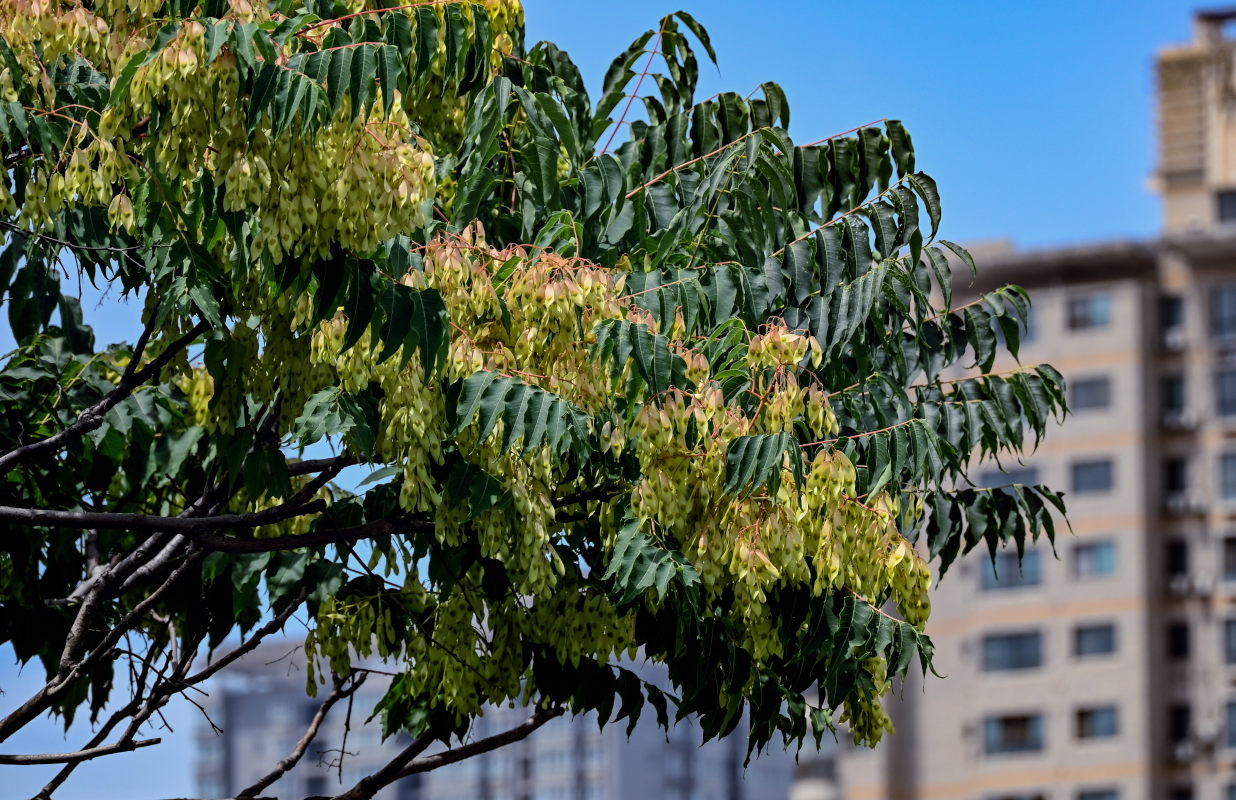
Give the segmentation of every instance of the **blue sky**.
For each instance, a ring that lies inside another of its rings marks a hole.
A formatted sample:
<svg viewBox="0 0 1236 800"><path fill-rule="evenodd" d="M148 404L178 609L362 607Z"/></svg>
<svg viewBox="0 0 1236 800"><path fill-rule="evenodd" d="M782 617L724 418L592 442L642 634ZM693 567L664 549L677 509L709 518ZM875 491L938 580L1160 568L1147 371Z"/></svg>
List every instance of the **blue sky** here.
<svg viewBox="0 0 1236 800"><path fill-rule="evenodd" d="M1172 0L1153 2L899 2L872 0L862 3L626 0L619 4L595 4L569 0L526 0L529 41L550 38L572 54L592 86L598 86L610 59L666 12L685 7L710 30L721 67L702 66L700 98L725 89L746 94L766 79L780 82L790 98L794 138L806 142L883 117L901 118L915 138L919 167L937 178L944 201L943 235L962 242L1007 237L1026 248L1126 237L1151 238L1159 231L1159 204L1146 185L1154 163L1153 54L1159 46L1188 40L1194 4ZM103 800L180 796L191 794L193 709L180 705L166 715L176 733L162 732L164 745L83 765L57 798ZM50 722L4 743L5 753L73 750L90 735L86 725L78 724L68 740ZM39 668L17 675L8 650L0 649L0 709L8 710L32 691ZM105 341L124 336L141 309L134 305L95 309L87 303L87 321L107 319L98 329ZM52 771L0 766L0 783L6 796L27 797L39 790ZM3 323L0 351L12 340Z"/></svg>

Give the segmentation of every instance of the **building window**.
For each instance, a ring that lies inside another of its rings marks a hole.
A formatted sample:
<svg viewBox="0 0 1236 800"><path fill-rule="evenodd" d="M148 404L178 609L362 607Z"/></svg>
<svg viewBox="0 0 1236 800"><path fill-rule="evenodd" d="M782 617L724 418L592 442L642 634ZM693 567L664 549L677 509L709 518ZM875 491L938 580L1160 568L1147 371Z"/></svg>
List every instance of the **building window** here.
<svg viewBox="0 0 1236 800"><path fill-rule="evenodd" d="M1187 740L1191 734L1191 707L1185 703L1172 706L1169 710L1169 738L1172 743L1178 743Z"/></svg>
<svg viewBox="0 0 1236 800"><path fill-rule="evenodd" d="M1224 644L1225 660L1228 665L1236 665L1236 618L1225 620Z"/></svg>
<svg viewBox="0 0 1236 800"><path fill-rule="evenodd" d="M980 474L980 485L985 488L1003 488L1014 484L1027 485L1035 485L1039 482L1037 467L1021 467L1009 470L987 470Z"/></svg>
<svg viewBox="0 0 1236 800"><path fill-rule="evenodd" d="M984 560L985 567L981 571L981 589L986 590L1002 590L1041 585L1041 554L1036 550L1027 550L1019 565L1016 550L1002 550L996 554L994 563L989 559Z"/></svg>
<svg viewBox="0 0 1236 800"><path fill-rule="evenodd" d="M1236 500L1236 453L1226 453L1221 456L1220 463L1220 480L1221 484L1220 489L1223 500Z"/></svg>
<svg viewBox="0 0 1236 800"><path fill-rule="evenodd" d="M1167 571L1169 578L1185 576L1189 573L1188 547L1186 542L1179 540L1174 540L1167 543Z"/></svg>
<svg viewBox="0 0 1236 800"><path fill-rule="evenodd" d="M1236 747L1236 702L1229 701L1226 705L1226 743L1228 748Z"/></svg>
<svg viewBox="0 0 1236 800"><path fill-rule="evenodd" d="M1188 462L1182 458L1169 458L1163 464L1163 473L1164 489L1166 493L1171 494L1183 492L1188 488Z"/></svg>
<svg viewBox="0 0 1236 800"><path fill-rule="evenodd" d="M1043 719L1041 714L1026 714L986 718L984 725L984 751L988 754L1000 754L1039 751L1043 749Z"/></svg>
<svg viewBox="0 0 1236 800"><path fill-rule="evenodd" d="M1182 375L1172 375L1164 378L1162 382L1162 397L1163 409L1165 413L1182 413L1185 409L1185 390L1186 384Z"/></svg>
<svg viewBox="0 0 1236 800"><path fill-rule="evenodd" d="M1110 382L1109 377L1099 377L1075 380L1069 383L1070 405L1073 411L1107 408L1110 404Z"/></svg>
<svg viewBox="0 0 1236 800"><path fill-rule="evenodd" d="M1226 787L1224 796L1226 800L1236 800L1236 784L1230 784Z"/></svg>
<svg viewBox="0 0 1236 800"><path fill-rule="evenodd" d="M1228 536L1223 541L1223 581L1236 581L1236 537Z"/></svg>
<svg viewBox="0 0 1236 800"><path fill-rule="evenodd" d="M1236 284L1213 286L1211 291L1212 331L1215 336L1223 337L1236 334Z"/></svg>
<svg viewBox="0 0 1236 800"><path fill-rule="evenodd" d="M1173 660L1182 660L1188 658L1190 649L1189 625L1185 622L1170 623L1167 630L1168 645L1168 655Z"/></svg>
<svg viewBox="0 0 1236 800"><path fill-rule="evenodd" d="M1101 577L1111 575L1116 571L1116 547L1113 541L1098 541L1078 544L1074 548L1073 572L1076 577L1085 578Z"/></svg>
<svg viewBox="0 0 1236 800"><path fill-rule="evenodd" d="M1215 372L1216 412L1222 417L1236 416L1236 369L1222 369Z"/></svg>
<svg viewBox="0 0 1236 800"><path fill-rule="evenodd" d="M1113 465L1110 459L1076 461L1072 466L1072 486L1075 493L1091 493L1109 491L1113 485ZM1236 457L1234 457L1234 467L1236 467Z"/></svg>
<svg viewBox="0 0 1236 800"><path fill-rule="evenodd" d="M1114 706L1099 706L1091 708L1079 709L1076 715L1076 735L1078 739L1110 738L1118 735L1118 709Z"/></svg>
<svg viewBox="0 0 1236 800"><path fill-rule="evenodd" d="M1161 330L1165 332L1169 330L1178 329L1184 324L1184 298L1179 295L1165 295L1160 300L1160 320Z"/></svg>
<svg viewBox="0 0 1236 800"><path fill-rule="evenodd" d="M1221 222L1236 220L1236 191L1226 190L1216 192L1216 198L1218 210L1218 220Z"/></svg>
<svg viewBox="0 0 1236 800"><path fill-rule="evenodd" d="M982 641L982 668L986 672L1031 669L1041 667L1043 662L1042 647L1042 635L1038 632L1024 632L1008 634L993 634L984 637Z"/></svg>
<svg viewBox="0 0 1236 800"><path fill-rule="evenodd" d="M1077 800L1120 800L1119 791L1113 788L1108 789L1095 789L1081 790L1076 796Z"/></svg>
<svg viewBox="0 0 1236 800"><path fill-rule="evenodd" d="M1068 302L1068 328L1075 330L1106 327L1110 323L1111 311L1111 296L1106 293L1095 293L1079 297L1071 298Z"/></svg>
<svg viewBox="0 0 1236 800"><path fill-rule="evenodd" d="M1074 629L1074 655L1078 657L1086 657L1108 655L1115 653L1116 649L1116 629L1113 623L1102 623L1100 624L1080 625Z"/></svg>
<svg viewBox="0 0 1236 800"><path fill-rule="evenodd" d="M1194 800L1194 791L1192 786L1188 785L1173 787L1169 794L1169 800Z"/></svg>

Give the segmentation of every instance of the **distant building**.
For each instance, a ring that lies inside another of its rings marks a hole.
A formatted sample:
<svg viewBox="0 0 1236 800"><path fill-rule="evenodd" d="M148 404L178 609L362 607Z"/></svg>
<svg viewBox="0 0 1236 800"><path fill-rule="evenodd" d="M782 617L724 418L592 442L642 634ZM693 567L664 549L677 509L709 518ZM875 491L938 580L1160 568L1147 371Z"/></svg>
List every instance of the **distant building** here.
<svg viewBox="0 0 1236 800"><path fill-rule="evenodd" d="M786 800L794 774L794 756L775 749L742 768L746 750L745 724L724 740L701 745L699 729L688 718L673 728L668 739L655 722L653 710L647 707L628 742L625 719L599 730L593 714L555 719L523 740L461 762L397 782L377 796L382 800ZM201 796L231 796L257 781L293 749L321 702L305 696L303 662L298 654L276 661L291 648L269 646L236 663L228 680L212 687L206 711L224 734L218 735L206 724L198 729L197 790ZM382 744L378 722L361 724L385 689L385 681L374 674L356 695L340 782L338 764L347 708L337 705L299 765L263 794L287 798L335 794L380 768L409 743L406 738ZM519 725L530 715L527 708L490 708L475 724L472 736L482 738ZM646 665L639 669L646 679L664 683L664 673Z"/></svg>
<svg viewBox="0 0 1236 800"><path fill-rule="evenodd" d="M1164 238L1023 253L990 254L983 260L977 292L1010 282L1027 287L1035 302L1021 363L1050 362L1067 376L1073 415L1009 476L988 472L973 476L980 485L1042 482L1066 492L1073 534L1061 529L1054 550L1045 541L1028 553L1019 571L1015 551L1000 554L994 571L981 552L956 563L935 590L928 632L936 643L936 666L947 679L913 680L887 705L898 730L875 753L847 747L837 760L841 797L852 800L1236 800L1236 44L1222 33L1236 18L1235 11L1198 14L1195 42L1160 53L1160 165L1154 179L1164 199Z"/></svg>

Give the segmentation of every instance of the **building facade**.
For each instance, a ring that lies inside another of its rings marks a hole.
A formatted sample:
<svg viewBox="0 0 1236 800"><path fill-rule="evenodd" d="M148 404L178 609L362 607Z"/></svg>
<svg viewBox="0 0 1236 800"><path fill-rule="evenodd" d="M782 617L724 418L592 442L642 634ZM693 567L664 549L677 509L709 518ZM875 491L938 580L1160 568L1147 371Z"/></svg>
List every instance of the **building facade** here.
<svg viewBox="0 0 1236 800"><path fill-rule="evenodd" d="M383 790L377 800L736 800L786 800L796 769L793 756L777 749L753 759L745 769L746 737L742 724L729 738L700 745L701 733L689 718L664 733L648 708L628 740L626 719L599 728L594 714L553 719L525 739L464 761L401 780ZM306 696L302 651L290 644L261 648L229 669L228 679L213 686L205 709L219 732L204 724L197 731L196 783L199 796L228 798L251 786L291 752L321 703ZM353 713L345 744L346 711L342 703L335 708L297 766L262 793L268 796L295 798L337 794L383 766L409 743L405 737L382 741L378 722L364 720L385 691L385 680L374 673L353 698ZM475 722L471 736L480 739L513 728L529 717L527 708L491 707ZM667 675L655 666L642 665L637 670L645 680L664 686Z"/></svg>
<svg viewBox="0 0 1236 800"><path fill-rule="evenodd" d="M935 590L929 632L936 645L936 667L948 679L912 679L889 709L899 731L874 752L845 748L838 765L840 796L853 800L1236 800L1236 44L1225 35L1236 11L1198 14L1195 41L1159 54L1160 165L1154 180L1164 200L1164 236L1156 241L1114 243L1031 253L986 254L976 291L1014 282L1027 288L1035 302L1020 363L1050 362L1067 377L1072 415L1021 463L972 476L978 485L1041 482L1065 491L1072 530L1031 549L1018 569L1016 552L1001 553L993 566L978 552L954 565Z"/></svg>

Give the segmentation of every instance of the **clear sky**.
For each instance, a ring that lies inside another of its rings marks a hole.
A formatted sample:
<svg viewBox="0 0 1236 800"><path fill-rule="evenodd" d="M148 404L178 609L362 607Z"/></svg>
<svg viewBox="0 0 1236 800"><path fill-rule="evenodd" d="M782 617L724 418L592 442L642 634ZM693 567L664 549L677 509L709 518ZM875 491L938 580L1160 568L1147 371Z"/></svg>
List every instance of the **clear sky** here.
<svg viewBox="0 0 1236 800"><path fill-rule="evenodd" d="M703 65L700 98L725 89L746 94L766 79L781 82L792 104L792 135L805 142L884 117L902 118L915 139L919 167L937 178L944 202L943 235L963 241L1009 237L1024 248L1127 237L1150 238L1159 230L1159 205L1146 183L1154 164L1153 54L1160 45L1188 41L1194 4L1175 0L1108 2L993 2L989 0L838 3L818 1L626 0L615 5L570 0L526 0L529 42L548 37L570 52L593 87L598 87L610 59L666 12L685 7L710 30L721 71ZM181 706L167 715L175 731L159 746L86 764L56 797L66 800L135 800L191 794L193 709ZM78 724L67 741L50 723L0 745L4 753L75 750L90 735L86 725ZM8 649L0 649L0 710L7 711L31 692L38 666L17 675ZM0 766L0 795L26 798L41 788L50 771ZM100 309L110 321L98 330L104 340L120 339L140 308ZM0 352L12 341L5 323L0 325ZM99 318L88 303L87 321Z"/></svg>

